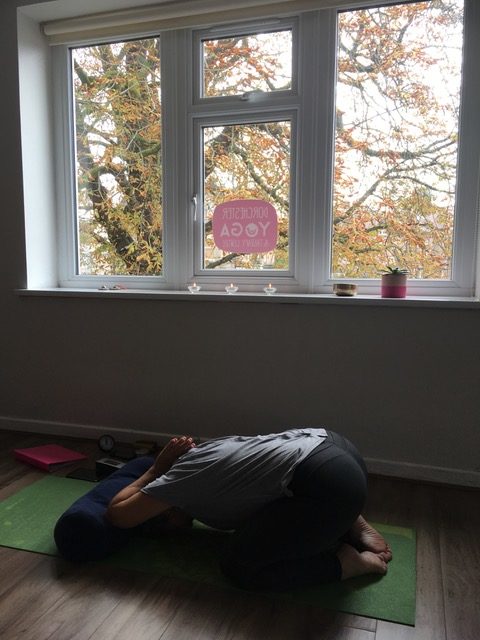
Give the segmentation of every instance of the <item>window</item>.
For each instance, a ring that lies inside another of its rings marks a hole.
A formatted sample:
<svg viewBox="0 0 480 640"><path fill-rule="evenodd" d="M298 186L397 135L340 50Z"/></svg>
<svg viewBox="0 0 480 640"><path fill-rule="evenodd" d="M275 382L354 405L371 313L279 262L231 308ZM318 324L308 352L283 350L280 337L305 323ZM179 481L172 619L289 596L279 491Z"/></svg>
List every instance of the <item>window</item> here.
<svg viewBox="0 0 480 640"><path fill-rule="evenodd" d="M205 126L201 127L202 155L204 236L203 241L203 269L262 269L289 270L289 255L288 251L291 178L290 160L291 152L291 122L287 120L240 123L217 126ZM223 216L226 222L232 221L233 227L225 225L223 235L226 246L223 251L214 240L212 229L212 218L215 207L227 202L244 202L233 210L226 210ZM265 205L248 206L249 202L270 203L275 209L278 223L277 242L269 251L263 251L262 241L266 234L269 222L264 214ZM240 253L246 248L249 253ZM242 238L244 228L246 238Z"/></svg>
<svg viewBox="0 0 480 640"><path fill-rule="evenodd" d="M409 270L410 278L447 280L451 278L454 227L463 31L463 2L450 0L448 10L435 1L343 12L338 17L336 104L335 168L333 187L333 227L332 272L347 278L373 278L387 264L401 265Z"/></svg>
<svg viewBox="0 0 480 640"><path fill-rule="evenodd" d="M59 145L64 164L73 168L62 195L67 217L62 285L122 284L132 287L184 288L189 281L198 280L205 289L220 289L234 279L245 290L259 290L272 280L282 292L330 292L335 280L357 281L361 293L378 293L380 271L388 265L407 268L412 282L408 292L424 295L473 295L476 207L478 193L479 135L475 112L479 92L473 77L477 44L471 36L479 19L470 0L429 0L361 9L312 11L290 17L196 29L166 31L152 36L55 47L57 60L66 60L71 105L64 145ZM66 100L65 92L59 89L57 101ZM464 20L464 5L471 19Z"/></svg>
<svg viewBox="0 0 480 640"><path fill-rule="evenodd" d="M162 174L160 66L158 40L153 38L75 48L71 49L71 61L74 114L73 124L76 155L76 233L77 243L76 270L79 275L160 275L162 271Z"/></svg>
<svg viewBox="0 0 480 640"><path fill-rule="evenodd" d="M253 91L275 91L292 89L292 32L290 28L285 30L259 33L238 34L231 36L201 39L202 81L202 97L228 96Z"/></svg>
<svg viewBox="0 0 480 640"><path fill-rule="evenodd" d="M296 175L295 160L297 105L297 71L294 64L297 21L277 21L282 27L218 28L194 33L194 67L198 72L193 83L195 90L191 112L194 123L194 187L197 210L197 221L195 274L206 277L210 273L235 272L235 278L243 277L258 278L280 275L285 278L292 276L293 250L291 239L294 235ZM274 238L268 242L271 226L275 226ZM215 219L217 213L220 217L217 238ZM221 115L205 115L221 110ZM268 216L269 208L273 213L273 219Z"/></svg>

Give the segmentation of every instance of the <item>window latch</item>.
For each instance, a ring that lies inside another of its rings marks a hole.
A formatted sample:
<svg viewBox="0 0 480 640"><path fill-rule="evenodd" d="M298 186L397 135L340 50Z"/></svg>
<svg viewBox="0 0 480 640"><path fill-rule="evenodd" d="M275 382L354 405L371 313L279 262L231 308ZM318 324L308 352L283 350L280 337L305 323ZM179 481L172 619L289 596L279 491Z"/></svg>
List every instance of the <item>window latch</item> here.
<svg viewBox="0 0 480 640"><path fill-rule="evenodd" d="M257 101L262 99L263 98L267 97L267 93L261 90L254 90L252 91L246 92L241 95L240 98L241 101Z"/></svg>
<svg viewBox="0 0 480 640"><path fill-rule="evenodd" d="M197 196L198 195L194 194L191 199L191 200L193 207L193 219L195 223L197 219Z"/></svg>

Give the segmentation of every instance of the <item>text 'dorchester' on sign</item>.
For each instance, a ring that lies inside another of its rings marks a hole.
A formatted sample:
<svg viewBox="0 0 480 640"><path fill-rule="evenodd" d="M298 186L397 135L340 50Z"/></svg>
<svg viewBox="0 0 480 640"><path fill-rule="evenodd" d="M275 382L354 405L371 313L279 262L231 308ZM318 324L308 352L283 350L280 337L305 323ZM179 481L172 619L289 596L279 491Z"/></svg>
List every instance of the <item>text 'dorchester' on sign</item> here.
<svg viewBox="0 0 480 640"><path fill-rule="evenodd" d="M268 202L261 200L232 200L218 205L214 211L212 225L215 245L220 249L227 252L244 253L261 253L271 251L276 248L278 231L277 213L274 207Z"/></svg>

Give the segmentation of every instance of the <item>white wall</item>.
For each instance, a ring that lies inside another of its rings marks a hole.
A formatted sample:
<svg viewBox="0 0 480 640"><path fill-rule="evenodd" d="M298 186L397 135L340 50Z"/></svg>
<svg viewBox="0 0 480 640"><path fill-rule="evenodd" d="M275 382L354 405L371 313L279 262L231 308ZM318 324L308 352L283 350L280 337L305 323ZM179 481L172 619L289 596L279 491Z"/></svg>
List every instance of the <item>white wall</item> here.
<svg viewBox="0 0 480 640"><path fill-rule="evenodd" d="M0 187L3 201L0 210L0 425L55 430L60 425L87 425L103 431L122 429L154 433L189 433L207 437L232 433L268 432L296 425L321 425L340 431L355 442L367 458L385 462L371 465L406 476L423 475L480 484L480 316L477 310L416 308L216 302L20 297L13 290L26 284L26 266L23 210L21 148L16 49L16 0L4 0L0 7L0 80L3 98L0 102ZM444 477L440 469L450 469Z"/></svg>
<svg viewBox="0 0 480 640"><path fill-rule="evenodd" d="M43 287L50 286L57 281L56 236L56 220L55 183L51 159L53 146L53 111L50 98L51 82L50 50L39 28L38 23L19 12L18 17L18 29L22 34L22 45L19 49L19 80L22 141L22 154L24 189L24 201L26 218L27 278L30 287Z"/></svg>

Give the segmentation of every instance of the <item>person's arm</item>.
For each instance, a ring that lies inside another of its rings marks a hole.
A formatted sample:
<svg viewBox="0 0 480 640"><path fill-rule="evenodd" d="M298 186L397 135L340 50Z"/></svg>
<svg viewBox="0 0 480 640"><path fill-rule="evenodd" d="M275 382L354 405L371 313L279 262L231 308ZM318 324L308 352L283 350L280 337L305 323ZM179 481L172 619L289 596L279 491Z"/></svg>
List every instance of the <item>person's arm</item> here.
<svg viewBox="0 0 480 640"><path fill-rule="evenodd" d="M170 504L149 496L141 492L141 489L160 476L167 472L179 457L195 446L192 438L184 436L180 438L173 438L160 453L152 466L139 478L119 492L111 501L107 509L106 518L112 524L120 528L129 528L137 526L171 508Z"/></svg>

